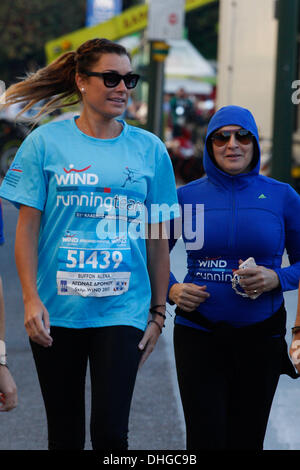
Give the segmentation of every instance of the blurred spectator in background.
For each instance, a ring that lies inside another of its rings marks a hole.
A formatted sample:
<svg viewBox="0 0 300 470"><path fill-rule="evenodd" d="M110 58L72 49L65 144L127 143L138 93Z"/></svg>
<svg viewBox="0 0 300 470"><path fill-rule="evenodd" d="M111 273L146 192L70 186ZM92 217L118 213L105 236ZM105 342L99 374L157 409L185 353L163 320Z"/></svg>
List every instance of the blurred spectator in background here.
<svg viewBox="0 0 300 470"><path fill-rule="evenodd" d="M17 406L17 390L16 385L12 376L7 366L6 357L6 346L4 341L5 335L5 317L4 300L2 282L1 275L0 278L0 411L9 411ZM0 201L0 245L4 244L3 227L2 212L1 199ZM4 265L1 263L2 267Z"/></svg>
<svg viewBox="0 0 300 470"><path fill-rule="evenodd" d="M189 119L193 113L193 103L188 97L184 88L179 88L176 94L170 100L170 116L171 120L172 132L173 137L178 137L182 135L184 127Z"/></svg>

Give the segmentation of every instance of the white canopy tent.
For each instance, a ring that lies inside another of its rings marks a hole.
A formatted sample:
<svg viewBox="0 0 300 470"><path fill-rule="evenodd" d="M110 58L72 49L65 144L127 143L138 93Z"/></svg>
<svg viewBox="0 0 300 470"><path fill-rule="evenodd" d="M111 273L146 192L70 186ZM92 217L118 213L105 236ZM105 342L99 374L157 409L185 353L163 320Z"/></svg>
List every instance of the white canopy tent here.
<svg viewBox="0 0 300 470"><path fill-rule="evenodd" d="M208 83L199 81L194 79L184 78L168 77L168 75L165 79L165 84L164 88L166 93L170 93L171 94L176 93L179 88L183 88L188 94L205 95L210 95L212 91L212 85Z"/></svg>
<svg viewBox="0 0 300 470"><path fill-rule="evenodd" d="M185 39L179 40L169 40L170 49L165 64L165 93L175 93L181 86L185 89L187 93L194 94L202 94L209 95L212 91L212 85L209 81L214 80L216 75L214 68L198 51L189 40ZM131 51L138 48L141 40L139 34L121 39L119 42L124 45L127 49Z"/></svg>
<svg viewBox="0 0 300 470"><path fill-rule="evenodd" d="M174 93L181 87L185 89L187 93L194 94L205 94L209 95L212 91L212 84L207 81L207 79L211 80L215 78L215 71L211 64L204 58L192 44L191 42L186 39L176 40L168 41L170 48L165 65L165 91L168 93Z"/></svg>

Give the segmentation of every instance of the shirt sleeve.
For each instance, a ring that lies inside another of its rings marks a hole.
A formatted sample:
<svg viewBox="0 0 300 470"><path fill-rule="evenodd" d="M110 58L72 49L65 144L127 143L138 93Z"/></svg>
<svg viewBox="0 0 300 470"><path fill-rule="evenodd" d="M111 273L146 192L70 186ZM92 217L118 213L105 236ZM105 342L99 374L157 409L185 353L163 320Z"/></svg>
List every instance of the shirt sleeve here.
<svg viewBox="0 0 300 470"><path fill-rule="evenodd" d="M174 284L178 283L178 282L173 273L171 272L170 271L169 282L167 293L167 301L170 305L174 305L174 303L169 297L169 292L171 288ZM172 249L175 245L176 241L175 242L173 245L169 243L169 250L171 251Z"/></svg>
<svg viewBox="0 0 300 470"><path fill-rule="evenodd" d="M182 230L182 217L175 219L170 222L170 229L168 234L169 244L169 252L171 252L180 236L181 236ZM170 272L169 283L167 293L167 301L170 305L174 305L174 302L170 300L169 296L169 292L172 286L178 282L175 276L172 272ZM178 197L179 202L180 200L180 190L177 191ZM180 201L179 203L179 208L180 206Z"/></svg>
<svg viewBox="0 0 300 470"><path fill-rule="evenodd" d="M280 268L274 268L277 274L283 291L293 290L298 288L300 277L300 201L300 197L292 187L288 184L284 209L285 231L285 245L289 260L291 266Z"/></svg>
<svg viewBox="0 0 300 470"><path fill-rule="evenodd" d="M177 197L175 178L171 160L164 145L161 142L156 151L156 158L155 173L150 185L145 205L147 210L148 219L148 223L157 223L167 221L177 217L179 217L179 207Z"/></svg>
<svg viewBox="0 0 300 470"><path fill-rule="evenodd" d="M24 141L18 151L12 164L6 174L0 189L0 196L10 201L18 208L21 204L36 208L37 209L43 211L47 194L47 179L43 169L43 162L44 154L42 145L37 142L34 136L34 130Z"/></svg>

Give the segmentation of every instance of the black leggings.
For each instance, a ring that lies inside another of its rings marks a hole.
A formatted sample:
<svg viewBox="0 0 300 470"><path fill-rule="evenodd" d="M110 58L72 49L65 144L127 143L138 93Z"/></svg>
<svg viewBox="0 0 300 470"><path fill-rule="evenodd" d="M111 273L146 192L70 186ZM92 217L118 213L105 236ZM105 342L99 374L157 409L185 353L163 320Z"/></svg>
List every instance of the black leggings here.
<svg viewBox="0 0 300 470"><path fill-rule="evenodd" d="M217 336L193 328L175 324L174 333L174 345L178 380L185 418L188 450L262 450L271 405L281 371L284 343L282 338L263 337L259 338L250 337L246 338L233 337Z"/></svg>
<svg viewBox="0 0 300 470"><path fill-rule="evenodd" d="M91 385L92 397L90 429L93 450L126 450L128 446L128 425L130 406L139 362L141 355L138 344L143 335L142 331L133 327L123 326L79 329L73 329L58 327L51 327L51 335L53 339L53 345L49 348L45 348L31 341L31 345L47 414L49 449L70 450L83 450L85 441L85 381L88 359L90 366Z"/></svg>

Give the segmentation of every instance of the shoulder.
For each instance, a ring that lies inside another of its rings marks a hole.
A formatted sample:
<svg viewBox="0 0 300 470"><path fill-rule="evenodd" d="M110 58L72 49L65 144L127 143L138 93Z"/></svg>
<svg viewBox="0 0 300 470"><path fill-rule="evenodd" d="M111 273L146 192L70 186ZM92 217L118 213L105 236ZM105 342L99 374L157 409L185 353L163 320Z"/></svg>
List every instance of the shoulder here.
<svg viewBox="0 0 300 470"><path fill-rule="evenodd" d="M260 183L270 187L271 189L272 187L278 189L280 188L283 189L289 186L289 184L288 184L267 176L259 174L258 176L257 174L257 179L259 182Z"/></svg>
<svg viewBox="0 0 300 470"><path fill-rule="evenodd" d="M274 179L270 177L262 175L257 175L257 179L260 185L263 185L271 191L273 191L278 194L280 192L284 195L291 193L295 193L294 194L299 196L300 197L296 191L294 190L290 184L277 180Z"/></svg>
<svg viewBox="0 0 300 470"><path fill-rule="evenodd" d="M23 141L21 145L18 150L17 155L21 156L32 155L34 152L38 155L43 154L45 150L49 145L66 142L67 135L71 135L72 133L71 125L69 121L61 121L59 122L50 122L39 126L32 130Z"/></svg>
<svg viewBox="0 0 300 470"><path fill-rule="evenodd" d="M46 133L55 130L59 130L63 129L70 128L70 126L72 121L71 119L67 119L65 120L55 121L55 120L42 124L36 128L33 132L42 133Z"/></svg>
<svg viewBox="0 0 300 470"><path fill-rule="evenodd" d="M182 194L194 192L195 191L208 181L207 177L205 176L198 179L192 181L178 188L178 192L181 192Z"/></svg>
<svg viewBox="0 0 300 470"><path fill-rule="evenodd" d="M151 132L146 130L147 129L140 128L132 125L126 124L127 128L127 135L131 136L137 139L143 140L159 146L165 147L165 146L161 139L157 136Z"/></svg>
<svg viewBox="0 0 300 470"><path fill-rule="evenodd" d="M193 181L182 186L177 189L178 196L182 201L182 199L186 199L192 196L197 192L206 184L208 180L206 176L205 176L201 178Z"/></svg>
<svg viewBox="0 0 300 470"><path fill-rule="evenodd" d="M296 191L290 184L276 180L272 178L260 175L258 177L259 184L259 188L264 196L271 196L274 204L281 206L284 210L289 212L295 209L295 206L299 211L300 205L300 195Z"/></svg>
<svg viewBox="0 0 300 470"><path fill-rule="evenodd" d="M67 120L57 121L52 121L45 124L40 125L29 134L32 138L45 137L49 135L53 136L57 133L66 132L71 132L71 121L72 120L68 119Z"/></svg>

